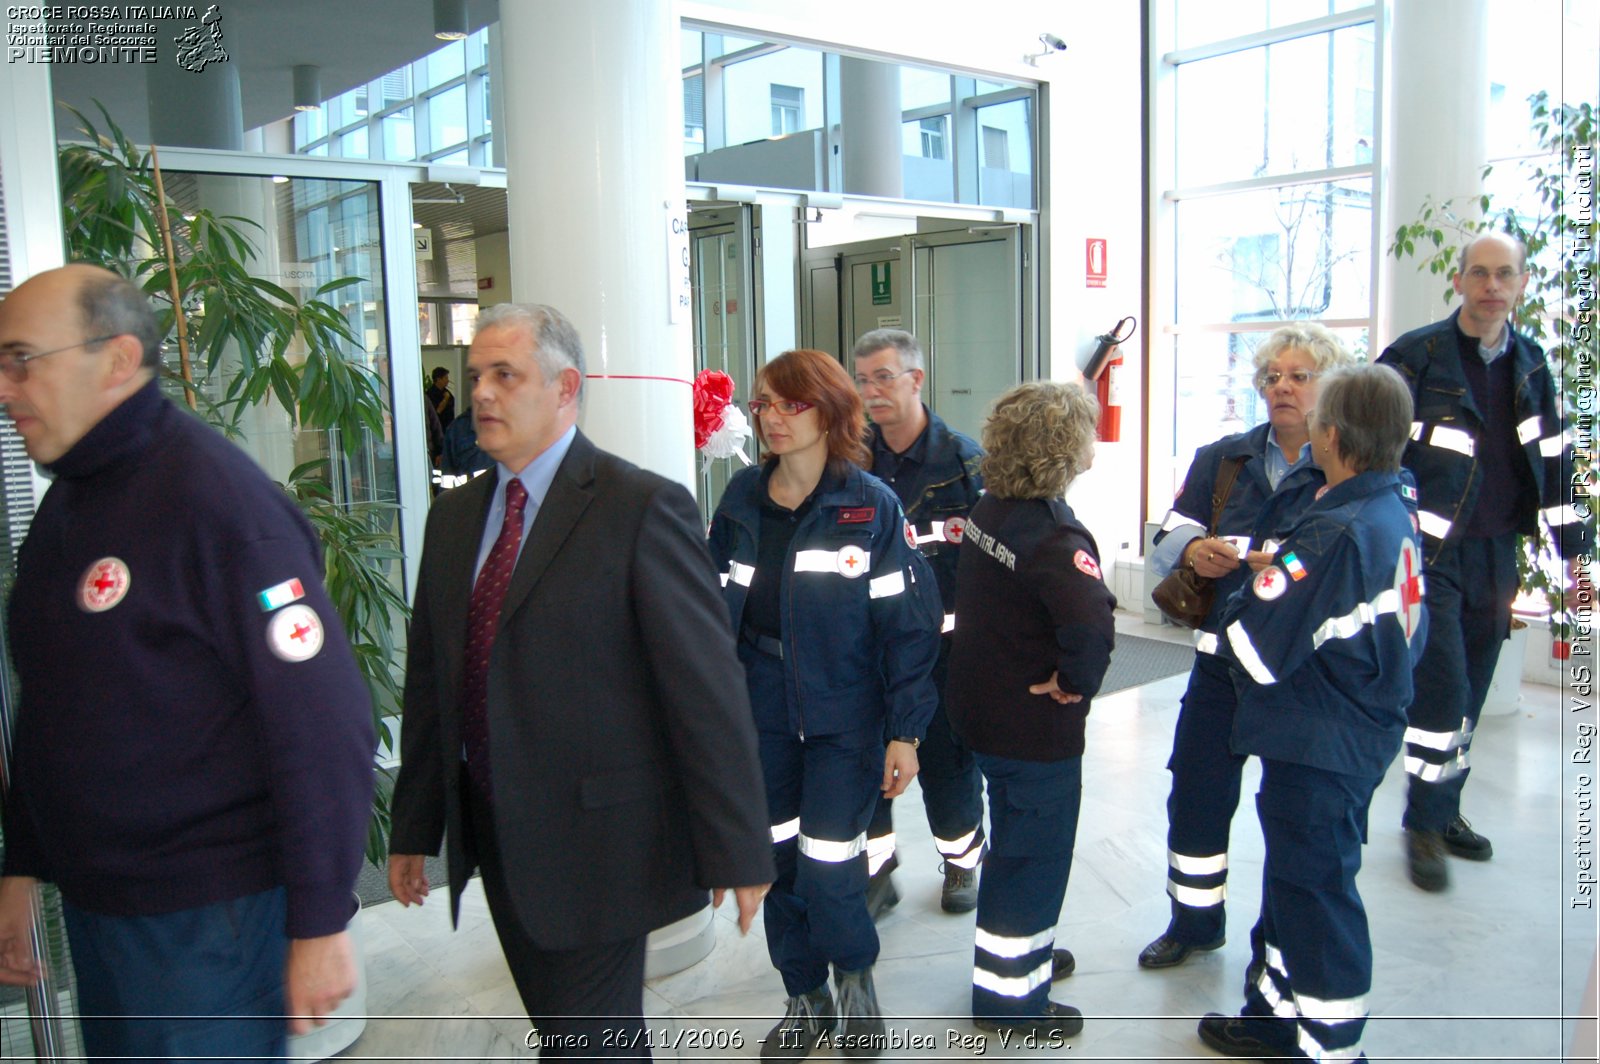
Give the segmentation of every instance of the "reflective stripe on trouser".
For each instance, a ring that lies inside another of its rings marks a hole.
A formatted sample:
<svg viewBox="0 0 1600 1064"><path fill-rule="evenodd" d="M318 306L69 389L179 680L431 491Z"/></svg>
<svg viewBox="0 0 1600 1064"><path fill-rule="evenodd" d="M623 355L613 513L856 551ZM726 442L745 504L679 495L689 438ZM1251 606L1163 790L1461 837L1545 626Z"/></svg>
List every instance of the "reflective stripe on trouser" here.
<svg viewBox="0 0 1600 1064"><path fill-rule="evenodd" d="M864 733L805 737L765 730L757 734L773 834L788 836L773 846L777 877L764 903L763 917L770 958L782 976L788 996L812 991L826 982L830 963L848 971L872 966L878 955L878 938L866 907L865 894L868 880L866 828L881 780L883 760L882 736L874 730ZM782 662L759 653L746 657L746 676L758 721L784 718L785 711L770 704L784 697Z"/></svg>
<svg viewBox="0 0 1600 1064"><path fill-rule="evenodd" d="M1414 697L1408 712L1404 766L1409 778L1405 828L1441 832L1460 813L1460 794L1470 772L1470 749L1475 729L1510 622L1510 602L1516 591L1516 533L1490 538L1466 538L1446 543L1425 573L1424 604L1428 611L1428 633L1423 652L1413 673Z"/></svg>
<svg viewBox="0 0 1600 1064"><path fill-rule="evenodd" d="M1262 783L1256 802L1267 849L1263 877L1262 938L1253 951L1265 967L1260 979L1247 987L1243 1015L1282 1020L1282 1027L1264 1027L1251 1033L1277 1033L1276 1046L1287 1055L1327 1061L1356 1060L1367 1013L1365 999L1371 984L1372 952L1366 916L1356 885L1371 797L1382 777L1358 777L1262 758Z"/></svg>
<svg viewBox="0 0 1600 1064"><path fill-rule="evenodd" d="M940 697L918 751L919 769L916 785L920 790L927 821L942 856L945 848L939 845L939 839L960 839L981 826L983 819L983 781L973 754L955 735L948 722L943 695L950 640L942 638L940 652L933 671L933 678ZM879 798L869 830L869 847L873 839L894 834L893 801ZM983 833L979 830L980 854Z"/></svg>
<svg viewBox="0 0 1600 1064"><path fill-rule="evenodd" d="M1011 1017L1042 1016L1048 999L1055 925L1059 917L1071 867L1081 796L1081 757L1051 762L1028 762L979 754L978 761L988 782L991 832L990 848L979 887L972 998L973 1016Z"/></svg>
<svg viewBox="0 0 1600 1064"><path fill-rule="evenodd" d="M1169 857L1166 889L1171 899L1171 920L1167 933L1180 941L1194 945L1209 943L1224 935L1228 845L1231 822L1238 805L1245 756L1234 754L1229 745L1236 704L1235 690L1228 666L1216 656L1198 655L1192 669L1175 730L1172 753L1167 766L1173 779L1167 804Z"/></svg>

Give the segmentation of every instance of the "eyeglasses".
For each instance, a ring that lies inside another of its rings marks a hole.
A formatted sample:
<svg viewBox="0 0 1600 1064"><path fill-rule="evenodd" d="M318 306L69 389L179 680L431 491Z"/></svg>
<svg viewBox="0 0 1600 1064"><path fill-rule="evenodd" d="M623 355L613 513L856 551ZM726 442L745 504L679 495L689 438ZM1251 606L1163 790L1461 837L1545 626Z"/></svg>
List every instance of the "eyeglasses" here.
<svg viewBox="0 0 1600 1064"><path fill-rule="evenodd" d="M749 400L746 404L751 414L759 418L770 408L774 408L783 416L794 416L814 407L815 403L793 400L784 400L774 401L754 399Z"/></svg>
<svg viewBox="0 0 1600 1064"><path fill-rule="evenodd" d="M0 373L14 383L23 383L28 379L29 373L27 363L61 352L94 345L113 338L119 334L110 334L50 350L29 354L20 354L10 351L0 351Z"/></svg>
<svg viewBox="0 0 1600 1064"><path fill-rule="evenodd" d="M868 385L873 385L881 389L887 388L895 380L912 372L912 368L896 373L892 373L886 370L879 371L871 376L857 375L854 379L855 386L859 390L865 389Z"/></svg>
<svg viewBox="0 0 1600 1064"><path fill-rule="evenodd" d="M1286 374L1276 371L1265 373L1261 379L1262 390L1273 388L1286 378L1293 384L1297 386L1303 386L1311 382L1317 375L1314 371L1296 370Z"/></svg>
<svg viewBox="0 0 1600 1064"><path fill-rule="evenodd" d="M1491 273L1485 266L1473 266L1466 271L1467 278L1476 283L1486 282L1492 275L1495 280L1504 285L1509 285L1521 275L1521 271L1505 266L1499 268Z"/></svg>

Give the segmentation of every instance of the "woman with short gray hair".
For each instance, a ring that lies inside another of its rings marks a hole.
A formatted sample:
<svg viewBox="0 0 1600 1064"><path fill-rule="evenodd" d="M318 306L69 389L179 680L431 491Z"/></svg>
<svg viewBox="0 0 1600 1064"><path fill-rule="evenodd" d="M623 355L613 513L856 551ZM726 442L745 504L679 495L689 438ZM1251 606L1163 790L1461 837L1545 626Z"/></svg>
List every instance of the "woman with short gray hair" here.
<svg viewBox="0 0 1600 1064"><path fill-rule="evenodd" d="M1232 669L1239 690L1233 738L1237 751L1258 756L1262 769L1257 808L1266 846L1261 913L1240 1016L1209 1014L1198 1025L1201 1041L1230 1057L1298 1057L1350 1061L1359 1059L1373 959L1367 919L1356 885L1371 797L1402 745L1413 688L1412 671L1426 635L1422 595L1422 546L1416 523L1415 490L1399 463L1413 416L1409 388L1388 366L1360 365L1335 371L1325 378L1311 424L1312 450L1326 474L1326 487L1284 535L1277 557L1229 600L1220 619L1224 637L1210 636L1213 652Z"/></svg>
<svg viewBox="0 0 1600 1064"><path fill-rule="evenodd" d="M1146 562L1148 587L1180 565L1212 581L1216 596L1198 634L1217 634L1219 613L1228 596L1273 559L1277 535L1303 512L1325 481L1311 454L1308 414L1317 400L1319 376L1354 360L1334 333L1314 322L1297 322L1274 331L1255 351L1255 384L1268 408L1267 422L1199 449ZM1197 653L1176 727L1168 768L1172 776L1168 813L1166 893L1171 897L1168 928L1139 953L1141 968L1158 969L1179 965L1195 953L1217 949L1225 943L1225 907L1230 825L1239 800L1244 758L1231 749L1236 692L1227 668L1211 653ZM1217 496L1225 500L1212 528Z"/></svg>

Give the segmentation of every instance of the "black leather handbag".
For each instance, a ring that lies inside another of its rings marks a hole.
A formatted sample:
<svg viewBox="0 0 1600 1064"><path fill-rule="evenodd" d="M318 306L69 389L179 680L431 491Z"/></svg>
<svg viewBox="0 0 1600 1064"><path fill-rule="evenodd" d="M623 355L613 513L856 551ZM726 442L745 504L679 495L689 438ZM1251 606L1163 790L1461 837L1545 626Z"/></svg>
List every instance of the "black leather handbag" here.
<svg viewBox="0 0 1600 1064"><path fill-rule="evenodd" d="M1214 579L1201 576L1191 568L1180 564L1171 571L1152 591L1152 599L1163 614L1181 626L1193 629L1199 629L1210 612L1215 596ZM1222 511L1245 458L1228 459L1220 468L1212 499L1213 510L1206 537L1214 535Z"/></svg>

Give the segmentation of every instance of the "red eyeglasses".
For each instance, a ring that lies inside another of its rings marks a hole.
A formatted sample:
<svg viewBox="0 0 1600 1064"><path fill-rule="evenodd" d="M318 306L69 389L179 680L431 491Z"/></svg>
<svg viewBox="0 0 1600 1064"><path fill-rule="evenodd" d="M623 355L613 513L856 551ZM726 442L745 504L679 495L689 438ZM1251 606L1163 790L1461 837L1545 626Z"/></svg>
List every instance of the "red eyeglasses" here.
<svg viewBox="0 0 1600 1064"><path fill-rule="evenodd" d="M783 416L794 416L814 407L815 403L795 400L785 400L773 401L754 399L747 401L746 405L753 416L760 418L768 408L774 408Z"/></svg>

